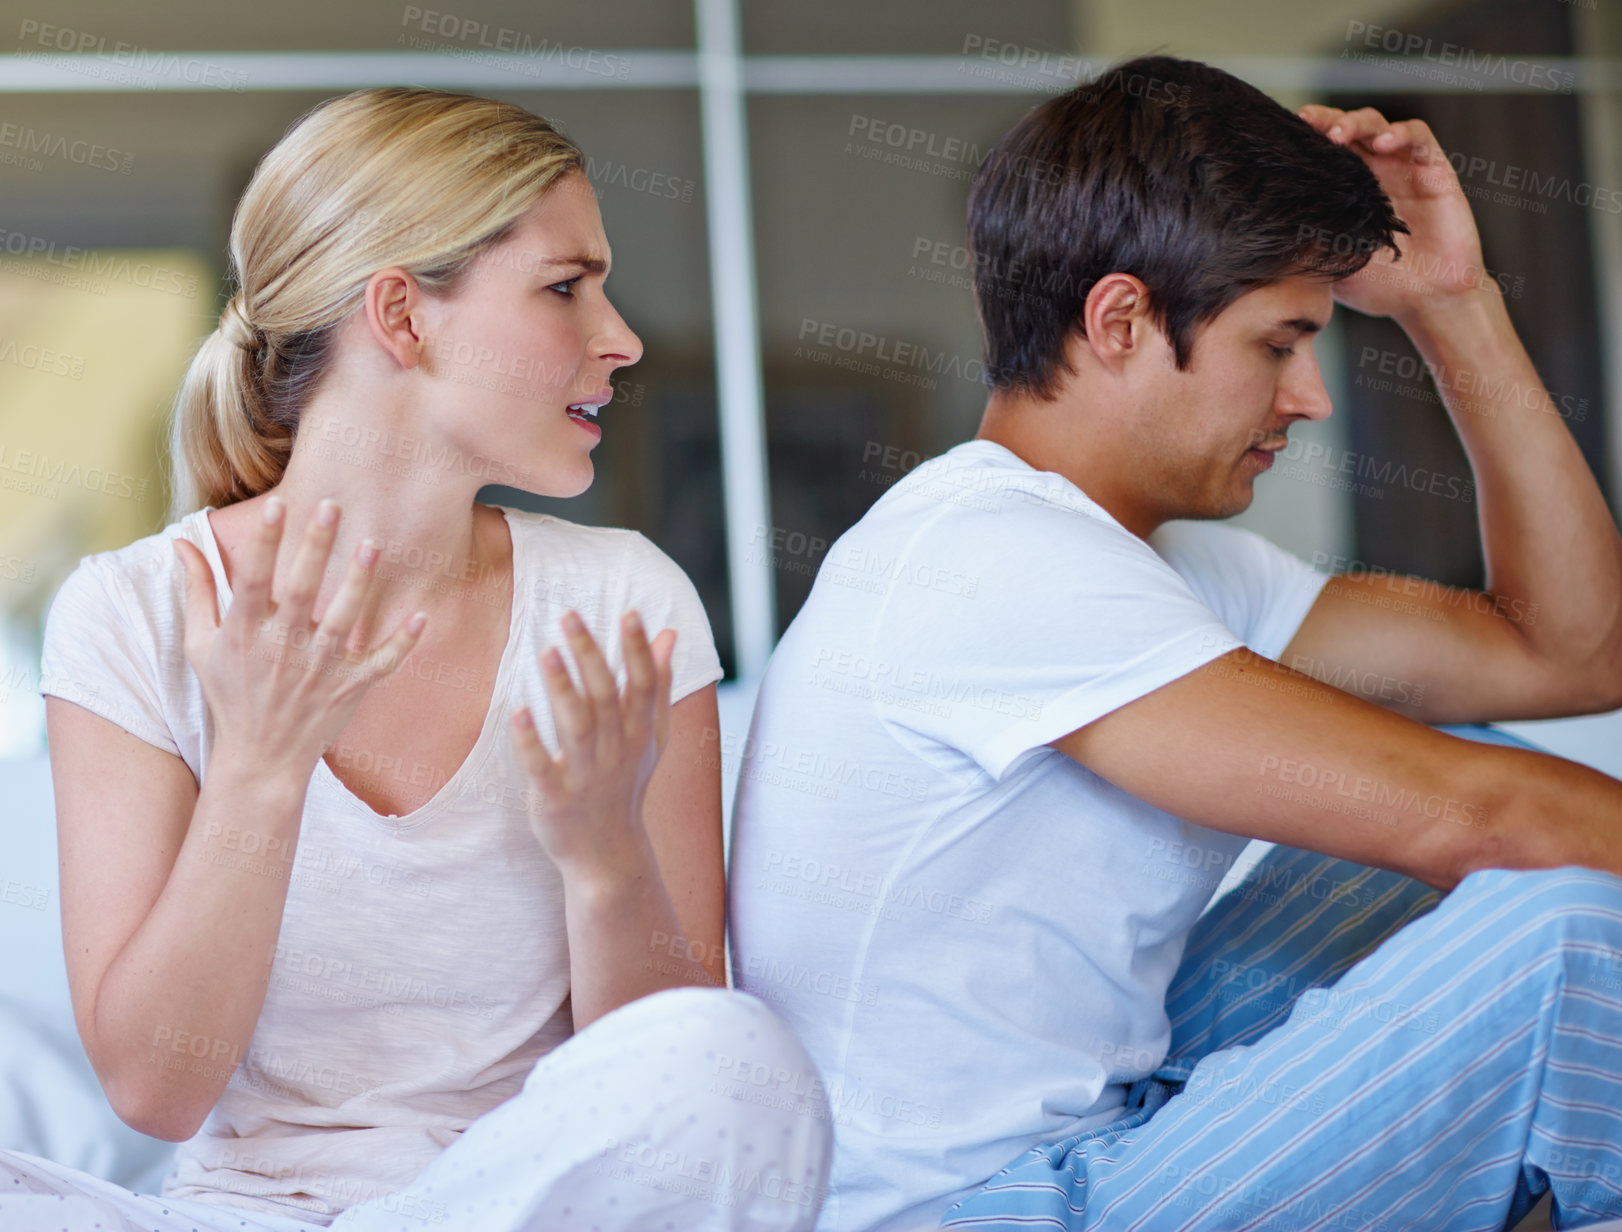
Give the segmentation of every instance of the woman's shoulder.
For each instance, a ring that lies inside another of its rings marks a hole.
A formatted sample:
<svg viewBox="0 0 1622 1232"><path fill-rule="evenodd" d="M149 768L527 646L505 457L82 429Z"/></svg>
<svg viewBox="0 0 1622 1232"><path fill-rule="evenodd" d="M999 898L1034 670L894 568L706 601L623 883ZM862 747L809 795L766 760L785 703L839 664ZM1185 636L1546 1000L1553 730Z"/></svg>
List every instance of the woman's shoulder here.
<svg viewBox="0 0 1622 1232"><path fill-rule="evenodd" d="M701 597L683 568L641 532L632 529L584 525L546 514L503 507L513 528L515 551L523 554L514 562L520 585L541 610L556 615L571 608L597 623L614 620L627 608L637 608L645 618L674 623L709 636L708 620Z"/></svg>
<svg viewBox="0 0 1622 1232"><path fill-rule="evenodd" d="M191 697L182 647L184 589L182 568L170 544L179 535L196 536L195 522L190 516L127 545L86 555L56 590L47 615L41 647L39 692L78 703L165 751L186 757L189 765L198 765L196 747L175 734L196 729L195 710L201 699Z"/></svg>
<svg viewBox="0 0 1622 1232"><path fill-rule="evenodd" d="M611 574L627 571L656 570L666 567L679 569L673 560L641 532L633 529L577 523L549 514L500 505L514 531L514 551L520 550L518 536L523 535L525 549L546 568L570 567L582 571L600 571Z"/></svg>
<svg viewBox="0 0 1622 1232"><path fill-rule="evenodd" d="M120 589L138 601L156 594L169 594L183 578L183 568L171 544L176 537L184 537L202 549L196 521L203 514L196 513L183 516L161 529L119 548L107 549L84 555L62 584L62 588L85 588L95 585L105 588Z"/></svg>

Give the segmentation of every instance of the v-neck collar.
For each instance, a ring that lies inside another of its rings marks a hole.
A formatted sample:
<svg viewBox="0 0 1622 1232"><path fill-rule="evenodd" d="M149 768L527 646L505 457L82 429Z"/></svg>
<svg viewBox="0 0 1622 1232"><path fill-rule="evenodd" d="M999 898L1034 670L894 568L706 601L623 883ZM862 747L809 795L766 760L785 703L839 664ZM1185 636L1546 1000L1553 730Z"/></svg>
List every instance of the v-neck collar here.
<svg viewBox="0 0 1622 1232"><path fill-rule="evenodd" d="M414 830L443 811L447 805L461 795L467 782L481 770L499 736L517 648L527 617L527 588L520 579L525 570L525 545L521 541L521 519L512 518L505 507L498 506L509 531L512 553L512 581L508 635L493 681L491 699L479 735L464 761L436 793L416 809L404 815L379 814L356 795L333 772L323 756L318 760L313 779L323 781L352 808L389 832ZM232 596L217 541L207 514L216 507L207 506L191 515L197 520L196 535L213 572L222 615Z"/></svg>

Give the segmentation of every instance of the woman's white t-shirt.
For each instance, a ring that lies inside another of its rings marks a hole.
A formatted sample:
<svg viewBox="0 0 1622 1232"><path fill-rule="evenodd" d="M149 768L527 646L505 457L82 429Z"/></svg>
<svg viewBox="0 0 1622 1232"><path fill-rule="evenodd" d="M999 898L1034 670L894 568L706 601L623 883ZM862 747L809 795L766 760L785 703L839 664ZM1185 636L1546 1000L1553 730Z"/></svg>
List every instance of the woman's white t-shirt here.
<svg viewBox="0 0 1622 1232"><path fill-rule="evenodd" d="M235 1072L198 1134L182 1145L160 1195L230 1204L327 1223L349 1205L397 1194L474 1120L518 1092L536 1060L571 1035L569 963L560 874L543 852L525 813L532 791L513 753L507 719L516 706L530 704L543 738L556 747L537 657L549 645L565 643L558 622L568 608L578 611L622 682L619 616L638 609L650 634L675 627L672 702L719 679L722 673L702 603L683 570L642 535L503 507L513 542L512 622L481 733L466 760L425 805L403 816L380 816L345 787L322 759L310 781L294 858L259 849L248 818L239 836L217 835L216 856L290 882L264 1008L242 1056L175 1054L181 1064L214 1064ZM213 724L183 650L184 572L169 540L181 535L204 551L225 611L231 597L205 508L127 547L86 557L59 589L46 624L40 691L76 702L184 761L202 783L213 742ZM421 769L357 753L356 775L407 781ZM470 669L420 660L399 669L433 673L452 687L484 688ZM463 577L449 566L423 580L442 595L465 587ZM401 1209L402 1216L433 1219L435 1212Z"/></svg>

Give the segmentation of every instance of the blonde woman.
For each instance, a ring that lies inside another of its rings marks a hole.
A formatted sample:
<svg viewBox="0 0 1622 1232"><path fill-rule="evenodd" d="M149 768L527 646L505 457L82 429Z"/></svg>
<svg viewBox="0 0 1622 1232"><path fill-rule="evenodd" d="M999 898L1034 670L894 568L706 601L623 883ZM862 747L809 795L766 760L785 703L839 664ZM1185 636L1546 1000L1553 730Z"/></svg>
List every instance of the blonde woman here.
<svg viewBox="0 0 1622 1232"><path fill-rule="evenodd" d="M762 1003L723 987L724 897L714 682L721 674L703 609L686 575L641 535L476 503L491 480L558 497L587 488L611 372L640 358L641 344L604 295L611 255L579 150L547 122L505 102L394 87L331 99L304 116L260 163L234 215L230 256L239 288L193 361L176 405L176 517L163 532L84 560L63 586L48 618L42 677L59 820L65 946L78 1029L111 1104L132 1127L183 1145L159 1195L140 1195L32 1155L0 1152L0 1227L261 1230L811 1228L827 1173L828 1105L804 1050Z"/></svg>

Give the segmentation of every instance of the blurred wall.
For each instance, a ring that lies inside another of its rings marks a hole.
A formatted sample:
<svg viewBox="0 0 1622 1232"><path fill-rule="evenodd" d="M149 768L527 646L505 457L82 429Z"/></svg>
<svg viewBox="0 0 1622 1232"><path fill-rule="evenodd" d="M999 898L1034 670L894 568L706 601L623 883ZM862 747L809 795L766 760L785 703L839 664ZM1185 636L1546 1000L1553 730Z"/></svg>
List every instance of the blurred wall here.
<svg viewBox="0 0 1622 1232"><path fill-rule="evenodd" d="M1293 108L1309 97L1298 85L1305 57L1337 57L1358 23L1412 27L1470 8L1469 2L1344 1L1284 6L1267 0L1018 0L993 6L974 0L830 0L819 5L743 0L743 42L749 56L968 56L957 92L892 92L875 58L872 92L754 93L747 108L773 504L770 525L751 529L774 566L781 625L795 612L829 543L915 462L972 434L985 400L963 234L968 180L995 137L1048 93L996 86L986 48L1113 58L1150 51L1223 59ZM692 88L544 89L521 71L490 92L557 119L586 149L616 262L608 291L647 345L643 361L620 378L621 396L605 412L598 481L584 497L557 503L500 489L491 496L583 521L637 526L673 555L700 586L725 660L731 660L699 108ZM323 91L71 92L0 95L0 125L99 145L117 156L98 165L62 156L0 162L7 233L59 246L180 251L197 266L197 291L156 316L130 314L127 339L160 367L132 448L161 449L161 417L192 341L210 329L223 301L224 251L232 208L256 161ZM684 52L694 45L691 6L670 0L580 6L470 0L450 6L296 0L270 8L176 0L137 7L106 0L0 2L0 52L55 50L46 29L84 42L176 51L202 70L218 70L211 54L231 51L422 52L445 64L486 62L497 35L545 47ZM1356 532L1350 496L1305 461L1267 476L1241 522L1310 560L1349 556ZM1615 391L1622 315L1622 240L1616 217L1589 210L1598 280L1608 389ZM1347 387L1340 314L1315 347L1339 413L1291 433L1305 459L1349 448ZM1616 90L1581 95L1582 138L1596 181L1622 184L1622 127ZM1618 5L1534 2L1572 15L1578 53L1617 55ZM49 583L81 552L123 544L142 527L102 522L63 540L41 575ZM889 352L926 358L859 368L834 340L851 333L881 339ZM130 514L157 530L162 502ZM1606 444L1622 470L1622 431ZM1074 84L1060 73L1049 90Z"/></svg>

